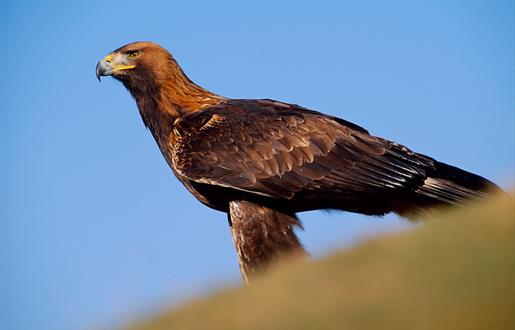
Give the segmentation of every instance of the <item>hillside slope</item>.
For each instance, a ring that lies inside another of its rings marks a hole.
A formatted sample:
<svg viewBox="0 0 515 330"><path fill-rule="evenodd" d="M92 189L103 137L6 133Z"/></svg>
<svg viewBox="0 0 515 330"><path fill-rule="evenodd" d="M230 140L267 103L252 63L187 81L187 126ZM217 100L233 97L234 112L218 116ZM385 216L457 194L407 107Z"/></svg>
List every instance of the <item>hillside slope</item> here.
<svg viewBox="0 0 515 330"><path fill-rule="evenodd" d="M278 329L502 329L515 329L515 200L513 196L503 196L480 204L439 214L416 230L372 240L318 261L289 263L266 274L249 286L225 291L208 298L192 302L168 313L129 328L135 330L187 329Z"/></svg>

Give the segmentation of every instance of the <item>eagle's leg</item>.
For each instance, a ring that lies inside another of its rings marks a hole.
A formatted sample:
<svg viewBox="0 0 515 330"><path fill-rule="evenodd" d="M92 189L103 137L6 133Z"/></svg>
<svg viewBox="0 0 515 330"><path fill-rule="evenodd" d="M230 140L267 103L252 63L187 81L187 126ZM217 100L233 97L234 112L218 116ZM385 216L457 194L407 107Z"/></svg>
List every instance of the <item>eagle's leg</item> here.
<svg viewBox="0 0 515 330"><path fill-rule="evenodd" d="M229 220L231 227L231 232L238 255L239 259L239 264L243 279L247 282L252 275L267 266L282 255L305 255L306 253L294 232L294 226L302 228L300 222L294 214L287 214L259 205L246 201L230 201Z"/></svg>

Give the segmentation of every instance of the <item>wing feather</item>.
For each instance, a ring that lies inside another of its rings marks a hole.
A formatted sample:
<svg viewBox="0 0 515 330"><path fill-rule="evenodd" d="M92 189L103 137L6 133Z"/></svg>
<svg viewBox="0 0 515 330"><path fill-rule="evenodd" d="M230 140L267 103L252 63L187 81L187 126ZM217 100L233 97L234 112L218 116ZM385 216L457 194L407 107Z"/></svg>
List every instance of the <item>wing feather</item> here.
<svg viewBox="0 0 515 330"><path fill-rule="evenodd" d="M174 166L179 174L193 181L203 182L274 197L290 199L302 191L339 192L345 194L413 189L423 184L427 168L433 166L432 159L413 153L405 147L370 135L360 127L342 120L296 106L267 100L232 100L226 103L206 109L182 118L179 123L181 132L189 132L177 138L178 142L174 147ZM199 121L195 116L206 118L216 116L217 120L199 130L195 125Z"/></svg>

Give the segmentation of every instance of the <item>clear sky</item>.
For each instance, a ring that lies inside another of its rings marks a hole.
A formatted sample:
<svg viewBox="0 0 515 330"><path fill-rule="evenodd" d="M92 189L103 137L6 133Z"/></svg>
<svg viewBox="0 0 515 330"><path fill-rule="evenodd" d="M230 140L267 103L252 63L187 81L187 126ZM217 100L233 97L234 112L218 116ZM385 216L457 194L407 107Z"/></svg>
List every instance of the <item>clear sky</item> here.
<svg viewBox="0 0 515 330"><path fill-rule="evenodd" d="M259 1L251 2L237 1L45 1L1 0L1 34L1 127L0 328L8 330L49 330L80 329L118 324L215 288L240 281L236 258L224 214L208 209L196 201L173 176L137 113L136 105L121 84L108 77L99 85L94 71L97 61L120 45L137 40L154 40L170 50L193 81L217 93L234 98L271 98L295 103L350 120L381 136L407 145L412 149L492 179L505 188L511 188L514 180L515 120L515 33L513 1L396 1ZM300 215L307 229L299 236L316 257L340 246L347 246L371 234L407 226L394 215L383 220L342 213L312 212Z"/></svg>

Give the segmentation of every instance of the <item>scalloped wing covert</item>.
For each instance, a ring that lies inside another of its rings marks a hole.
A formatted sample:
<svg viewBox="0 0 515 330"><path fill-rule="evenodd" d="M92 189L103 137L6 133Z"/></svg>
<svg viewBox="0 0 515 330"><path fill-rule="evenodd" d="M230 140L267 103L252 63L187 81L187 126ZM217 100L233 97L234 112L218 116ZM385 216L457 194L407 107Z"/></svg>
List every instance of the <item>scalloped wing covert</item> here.
<svg viewBox="0 0 515 330"><path fill-rule="evenodd" d="M267 100L234 100L182 118L176 125L174 131L176 141L172 159L175 167L179 174L193 181L226 187L277 198L291 199L310 192L350 195L355 194L393 193L407 190L412 191L423 184L427 169L434 166L432 159L412 152L405 147L370 135L364 129L339 119L293 105Z"/></svg>

